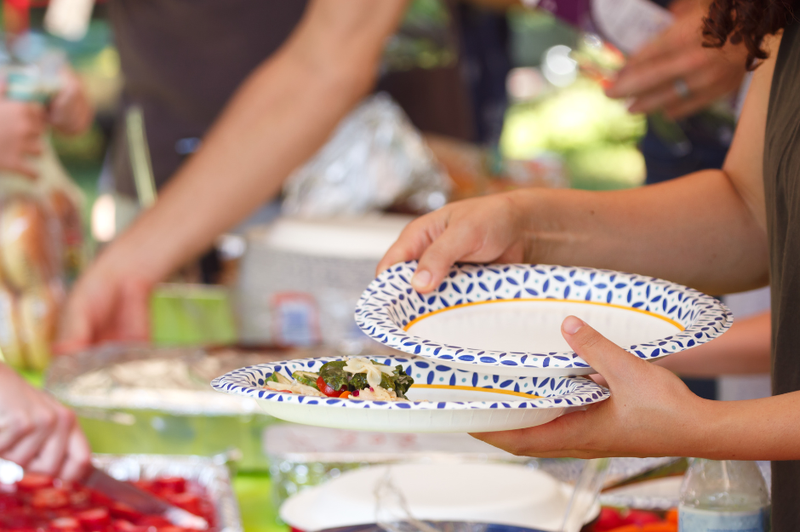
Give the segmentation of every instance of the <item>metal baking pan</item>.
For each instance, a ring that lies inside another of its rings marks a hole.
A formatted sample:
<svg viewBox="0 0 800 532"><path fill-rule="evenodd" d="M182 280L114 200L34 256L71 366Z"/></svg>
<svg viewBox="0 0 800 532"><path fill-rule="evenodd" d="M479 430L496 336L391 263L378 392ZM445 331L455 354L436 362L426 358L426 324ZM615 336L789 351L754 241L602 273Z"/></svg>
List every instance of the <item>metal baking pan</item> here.
<svg viewBox="0 0 800 532"><path fill-rule="evenodd" d="M225 465L214 459L196 456L140 455L108 455L96 454L93 458L94 465L104 470L119 480L149 480L164 476L178 476L197 483L205 488L208 497L214 505L218 532L244 532L229 473ZM22 468L11 462L0 460L0 482L13 482L22 477Z"/></svg>

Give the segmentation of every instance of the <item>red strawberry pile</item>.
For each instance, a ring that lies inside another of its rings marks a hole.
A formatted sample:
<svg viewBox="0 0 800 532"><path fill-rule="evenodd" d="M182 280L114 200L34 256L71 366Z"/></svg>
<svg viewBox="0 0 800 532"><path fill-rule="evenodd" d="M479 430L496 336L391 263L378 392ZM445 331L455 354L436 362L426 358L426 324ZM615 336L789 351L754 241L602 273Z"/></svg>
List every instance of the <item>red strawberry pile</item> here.
<svg viewBox="0 0 800 532"><path fill-rule="evenodd" d="M678 510L674 508L666 512L656 512L632 509L624 510L608 507L603 507L597 519L589 528L590 532L678 532Z"/></svg>
<svg viewBox="0 0 800 532"><path fill-rule="evenodd" d="M163 517L143 515L127 505L114 501L100 493L72 483L65 483L47 476L27 473L24 478L15 484L0 484L0 532L185 532L182 528L174 526ZM191 513L206 519L213 532L214 514L213 506L203 487L179 477L164 477L149 481L138 481L133 484Z"/></svg>

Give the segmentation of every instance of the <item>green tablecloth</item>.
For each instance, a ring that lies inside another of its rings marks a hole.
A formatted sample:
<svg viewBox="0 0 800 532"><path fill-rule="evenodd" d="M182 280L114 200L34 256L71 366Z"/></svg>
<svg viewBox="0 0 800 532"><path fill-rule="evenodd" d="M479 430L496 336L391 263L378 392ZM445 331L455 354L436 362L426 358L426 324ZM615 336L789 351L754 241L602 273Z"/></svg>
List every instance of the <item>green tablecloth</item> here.
<svg viewBox="0 0 800 532"><path fill-rule="evenodd" d="M234 481L234 487L239 503L245 532L288 532L288 526L278 523L277 516L277 508L273 505L271 497L271 483L268 475L252 473L239 473Z"/></svg>

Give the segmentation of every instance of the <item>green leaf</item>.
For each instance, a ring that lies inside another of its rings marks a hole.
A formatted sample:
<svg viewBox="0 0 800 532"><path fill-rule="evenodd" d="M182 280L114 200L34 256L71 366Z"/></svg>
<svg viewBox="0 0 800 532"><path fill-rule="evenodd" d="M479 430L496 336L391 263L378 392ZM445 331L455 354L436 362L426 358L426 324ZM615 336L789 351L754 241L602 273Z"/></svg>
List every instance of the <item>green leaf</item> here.
<svg viewBox="0 0 800 532"><path fill-rule="evenodd" d="M339 390L348 385L350 374L346 373L343 368L346 364L346 361L335 361L326 363L320 368L319 375L322 377L326 384L335 390Z"/></svg>

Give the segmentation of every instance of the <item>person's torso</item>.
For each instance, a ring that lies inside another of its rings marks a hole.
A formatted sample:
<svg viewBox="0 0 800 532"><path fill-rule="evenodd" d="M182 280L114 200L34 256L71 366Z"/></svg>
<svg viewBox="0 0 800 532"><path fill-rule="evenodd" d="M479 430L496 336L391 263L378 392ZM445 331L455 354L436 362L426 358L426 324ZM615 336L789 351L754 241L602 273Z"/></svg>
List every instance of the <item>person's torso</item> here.
<svg viewBox="0 0 800 532"><path fill-rule="evenodd" d="M770 278L772 298L773 395L781 394L800 390L800 113L800 25L795 21L784 33L773 77L765 135L764 158L763 164L768 234L770 249ZM800 530L800 506L796 502L796 496L800 489L800 462L773 462L773 532L786 532ZM787 416L800 416L794 412L785 412Z"/></svg>
<svg viewBox="0 0 800 532"><path fill-rule="evenodd" d="M115 40L125 78L125 96L133 101L143 100L161 107L160 111L191 125L205 126L213 119L241 82L252 70L281 46L301 19L306 5L305 0L288 2L272 0L114 0L109 3L109 15L114 27Z"/></svg>
<svg viewBox="0 0 800 532"><path fill-rule="evenodd" d="M124 111L131 104L138 104L143 110L154 175L158 186L162 185L178 167L186 154L181 147L201 138L239 85L253 70L283 44L302 17L306 4L305 0L286 2L271 0L111 0L108 7L125 82L119 125L114 140L112 165L116 188L122 193L135 196L124 128Z"/></svg>
<svg viewBox="0 0 800 532"><path fill-rule="evenodd" d="M132 103L140 105L144 112L147 137L156 185L162 186L178 168L187 154L185 148L196 146L243 80L286 41L303 16L307 1L247 0L111 0L108 6L125 81L123 109ZM385 74L378 87L393 96L409 115L412 122L421 129L467 140L473 133L468 95L456 63L446 67L395 72ZM121 119L113 146L112 168L116 189L123 194L135 196L123 124Z"/></svg>

